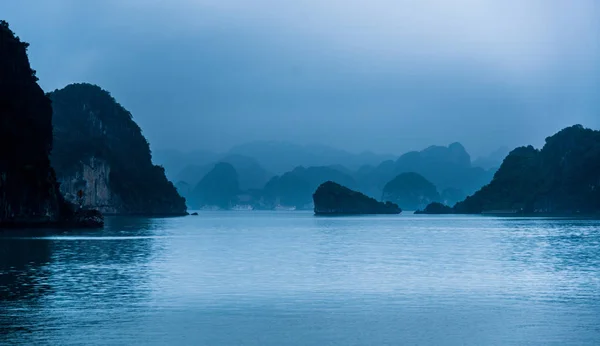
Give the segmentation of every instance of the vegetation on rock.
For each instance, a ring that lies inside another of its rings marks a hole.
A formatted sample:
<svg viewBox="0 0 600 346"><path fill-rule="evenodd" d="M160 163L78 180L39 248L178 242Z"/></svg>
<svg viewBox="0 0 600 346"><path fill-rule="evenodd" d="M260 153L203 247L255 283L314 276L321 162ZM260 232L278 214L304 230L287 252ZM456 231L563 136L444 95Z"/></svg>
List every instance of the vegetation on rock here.
<svg viewBox="0 0 600 346"><path fill-rule="evenodd" d="M530 146L518 148L510 152L490 183L463 201L455 205L454 210L458 213L477 213L497 211L511 211L519 213L533 213L566 214L580 213L591 214L600 212L600 132L575 125L564 129L552 136L547 138L544 146L540 151Z"/></svg>
<svg viewBox="0 0 600 346"><path fill-rule="evenodd" d="M141 130L132 117L131 113L124 108L106 91L97 86L89 84L72 84L50 94L54 111L54 128L55 144L52 156L52 163L60 179L76 176L81 176L85 166L92 166L88 177L82 177L82 189L88 194L97 194L97 189L91 180L105 180L108 207L115 212L121 214L178 215L186 214L185 199L180 196L171 182L167 180L163 168L153 164L149 145ZM108 172L108 177L99 176L94 169L93 161L100 162L107 167L102 172Z"/></svg>

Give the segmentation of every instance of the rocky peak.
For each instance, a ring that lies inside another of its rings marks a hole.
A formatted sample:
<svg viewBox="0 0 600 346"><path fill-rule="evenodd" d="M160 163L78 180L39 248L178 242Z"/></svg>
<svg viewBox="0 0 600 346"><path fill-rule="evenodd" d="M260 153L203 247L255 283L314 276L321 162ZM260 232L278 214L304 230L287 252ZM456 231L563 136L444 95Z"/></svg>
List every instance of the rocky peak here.
<svg viewBox="0 0 600 346"><path fill-rule="evenodd" d="M180 215L186 213L185 201L178 193L172 183L168 181L162 167L153 165L149 144L130 113L113 98L110 93L95 85L83 83L69 85L50 94L55 116L55 146L52 157L52 162L62 183L65 194L71 198L82 190L85 196L84 201L85 206L94 206L108 213L153 215L157 214Z"/></svg>

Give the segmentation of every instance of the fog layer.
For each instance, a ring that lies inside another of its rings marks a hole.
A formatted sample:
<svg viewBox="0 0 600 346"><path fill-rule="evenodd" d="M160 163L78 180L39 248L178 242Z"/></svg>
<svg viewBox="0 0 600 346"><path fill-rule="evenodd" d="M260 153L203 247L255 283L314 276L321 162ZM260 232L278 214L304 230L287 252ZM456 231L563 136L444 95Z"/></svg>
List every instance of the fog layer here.
<svg viewBox="0 0 600 346"><path fill-rule="evenodd" d="M235 145L254 140L284 140L303 144L319 143L357 152L365 150L395 154L432 145L460 141L475 157L503 146L511 147L528 143L539 145L547 135L576 122L597 129L600 125L600 5L594 0L567 1L549 0L480 0L371 1L311 0L283 1L131 0L127 1L23 0L1 2L0 14L24 40L30 42L29 57L46 92L81 80L100 85L131 111L154 149L169 148L224 151Z"/></svg>

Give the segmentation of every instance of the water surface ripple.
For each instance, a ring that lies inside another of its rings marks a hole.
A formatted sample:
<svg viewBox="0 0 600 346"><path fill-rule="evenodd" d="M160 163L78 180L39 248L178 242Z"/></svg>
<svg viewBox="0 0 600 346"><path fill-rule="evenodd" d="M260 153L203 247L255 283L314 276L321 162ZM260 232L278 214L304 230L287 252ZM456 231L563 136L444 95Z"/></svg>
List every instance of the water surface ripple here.
<svg viewBox="0 0 600 346"><path fill-rule="evenodd" d="M481 345L504 344L600 344L600 220L554 218L511 218L403 215L399 216L324 218L301 212L202 212L199 217L159 218L108 217L105 230L63 230L7 231L0 233L0 344L43 344L54 345L105 344L218 345L334 345L463 344Z"/></svg>

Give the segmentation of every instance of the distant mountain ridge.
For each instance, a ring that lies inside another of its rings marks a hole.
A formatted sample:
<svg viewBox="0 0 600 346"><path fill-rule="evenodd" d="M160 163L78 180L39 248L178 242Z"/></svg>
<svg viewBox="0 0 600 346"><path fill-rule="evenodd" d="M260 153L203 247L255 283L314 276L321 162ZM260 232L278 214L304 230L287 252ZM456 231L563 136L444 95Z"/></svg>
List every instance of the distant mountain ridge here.
<svg viewBox="0 0 600 346"><path fill-rule="evenodd" d="M311 203L311 195L316 187L326 181L333 181L377 199L381 199L385 184L403 173L415 173L433 184L440 194L436 195L427 192L423 203L433 200L452 204L459 201L491 180L493 172L477 167L472 167L470 155L460 143L453 143L447 146L430 146L421 151L408 152L393 160L376 161L388 157L372 154L354 155L351 161L355 168L333 163L348 153L323 146L298 146L290 143L265 141L248 144L231 150L242 153L224 155L209 164L195 165L191 164L175 175L174 180L181 191L191 191L184 183L193 187L217 164L221 162L230 164L236 169L240 190L245 191L252 190L251 195L260 201L261 208L269 208L279 204L301 208L307 208ZM297 165L281 174L277 175L266 169L257 158L249 156L252 152L260 157L268 156L269 160L278 162L281 166L293 164L299 160L313 160L318 157L317 162L325 162L325 165ZM409 209L423 206L422 204L404 201ZM308 147L317 152L307 153ZM206 159L211 155L205 156L201 159ZM358 161L365 157L365 161ZM298 155L299 150L303 155ZM340 152L346 153L340 156Z"/></svg>
<svg viewBox="0 0 600 346"><path fill-rule="evenodd" d="M471 164L475 167L480 167L487 170L492 169L498 169L502 163L505 157L509 154L510 150L508 147L503 146L495 150L489 154L485 156L481 156L474 160Z"/></svg>
<svg viewBox="0 0 600 346"><path fill-rule="evenodd" d="M223 154L200 150L187 152L171 149L154 150L153 155L154 163L165 167L167 175L172 181L180 180L179 173L189 166L203 166L215 164L216 162L227 161L227 158L237 155L253 159L268 172L274 175L280 175L297 167L325 166L336 165L345 167L352 170L357 169L364 164L377 165L385 160L393 159L397 156L386 154L377 154L367 151L357 154L323 145L301 145L279 141L256 141L235 146Z"/></svg>
<svg viewBox="0 0 600 346"><path fill-rule="evenodd" d="M197 209L205 207L218 207L222 209L230 209L236 202L236 197L241 191L239 187L238 175L235 169L231 164L224 162L220 162L213 166L211 170L198 182L190 193L188 202L193 208Z"/></svg>
<svg viewBox="0 0 600 346"><path fill-rule="evenodd" d="M182 181L194 186L218 163L227 163L232 165L238 173L239 183L241 189L259 189L263 187L274 174L263 168L255 159L241 155L233 154L220 158L214 162L202 165L188 165L172 179L176 182Z"/></svg>
<svg viewBox="0 0 600 346"><path fill-rule="evenodd" d="M186 152L175 149L160 149L152 151L152 157L154 164L162 166L165 168L165 173L168 179L174 182L178 182L178 175L189 166L194 166L198 167L216 163L217 160L223 156L223 155L209 151L203 150L197 150Z"/></svg>
<svg viewBox="0 0 600 346"><path fill-rule="evenodd" d="M280 204L288 206L293 206L299 209L311 209L312 195L316 188L323 183L327 181L332 181L350 188L355 188L357 184L353 177L334 168L324 166L303 168L305 167L300 166L280 176L273 177L265 186L263 192L264 200L265 204L273 206Z"/></svg>
<svg viewBox="0 0 600 346"><path fill-rule="evenodd" d="M434 184L443 195L445 190L450 190L444 195L451 196L471 193L490 181L493 175L493 171L487 171L481 168L472 166L470 156L460 143L453 143L448 146L431 146L421 151L412 151L404 154L394 161L390 160L385 161L376 166L363 166L356 172L355 179L361 184L359 190L370 195L380 195L386 183L401 173L415 172Z"/></svg>
<svg viewBox="0 0 600 346"><path fill-rule="evenodd" d="M394 157L393 155L385 154L377 154L367 151L357 154L352 153L324 145L300 145L287 142L275 141L256 141L235 146L228 151L229 154L239 154L254 158L269 171L279 174L289 171L299 166L309 167L312 166L318 166L341 165L351 169L355 169L365 164L378 164L383 161Z"/></svg>

